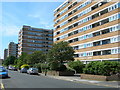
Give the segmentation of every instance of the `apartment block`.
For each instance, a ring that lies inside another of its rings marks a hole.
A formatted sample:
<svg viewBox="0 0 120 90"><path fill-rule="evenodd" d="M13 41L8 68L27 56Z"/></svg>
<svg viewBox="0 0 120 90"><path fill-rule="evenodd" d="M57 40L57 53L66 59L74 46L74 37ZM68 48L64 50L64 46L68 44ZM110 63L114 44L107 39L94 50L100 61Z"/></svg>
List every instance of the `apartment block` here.
<svg viewBox="0 0 120 90"><path fill-rule="evenodd" d="M13 56L17 57L18 53L18 44L14 43L15 42L10 42L8 46L8 56Z"/></svg>
<svg viewBox="0 0 120 90"><path fill-rule="evenodd" d="M4 61L7 57L8 55L8 49L4 49Z"/></svg>
<svg viewBox="0 0 120 90"><path fill-rule="evenodd" d="M47 53L48 50L52 47L53 41L53 30L39 28L35 28L30 26L26 26L24 25L20 31L19 34L19 38L18 43L19 41L18 48L18 56L19 56L23 53L21 52L26 52L27 54L31 54L35 51L42 51L46 53Z"/></svg>
<svg viewBox="0 0 120 90"><path fill-rule="evenodd" d="M54 28L55 28L54 33L54 43L60 42L61 41L65 41L69 42L69 45L72 46L75 51L75 55L74 56L75 60L79 60L85 63L87 63L91 61L103 61L107 60L112 61L120 61L120 56L119 58L120 50L120 46L119 48L120 40L120 34L119 36L120 30L120 4L119 0L67 0L57 8L54 11L54 23L55 21Z"/></svg>

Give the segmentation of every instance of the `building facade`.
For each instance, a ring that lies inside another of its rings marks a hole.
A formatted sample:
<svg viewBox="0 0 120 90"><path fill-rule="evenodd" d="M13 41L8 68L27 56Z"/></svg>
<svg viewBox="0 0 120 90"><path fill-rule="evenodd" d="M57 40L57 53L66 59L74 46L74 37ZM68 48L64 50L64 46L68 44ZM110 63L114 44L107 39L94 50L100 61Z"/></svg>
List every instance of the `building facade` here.
<svg viewBox="0 0 120 90"><path fill-rule="evenodd" d="M8 55L8 49L4 49L4 61L7 57Z"/></svg>
<svg viewBox="0 0 120 90"><path fill-rule="evenodd" d="M10 42L8 46L8 56L13 56L17 57L18 53L18 44L14 43L15 42Z"/></svg>
<svg viewBox="0 0 120 90"><path fill-rule="evenodd" d="M80 60L84 62L85 63L92 61L101 61L105 60L116 61L120 61L120 56L119 58L120 50L120 46L119 48L120 40L120 34L119 36L120 30L120 4L119 0L66 0L64 3L54 10L54 18L55 16L54 23L55 21L54 28L55 28L54 33L54 42L56 43L61 41L65 41L69 42L69 45L72 46L75 51L75 60Z"/></svg>
<svg viewBox="0 0 120 90"><path fill-rule="evenodd" d="M3 59L0 59L0 65L2 65Z"/></svg>
<svg viewBox="0 0 120 90"><path fill-rule="evenodd" d="M53 30L44 29L40 28L36 28L29 26L25 26L25 24L21 30L20 30L19 34L19 38L18 43L19 41L18 48L18 56L19 56L23 53L21 52L26 52L27 54L31 54L35 51L42 51L46 53L52 46L53 42Z"/></svg>

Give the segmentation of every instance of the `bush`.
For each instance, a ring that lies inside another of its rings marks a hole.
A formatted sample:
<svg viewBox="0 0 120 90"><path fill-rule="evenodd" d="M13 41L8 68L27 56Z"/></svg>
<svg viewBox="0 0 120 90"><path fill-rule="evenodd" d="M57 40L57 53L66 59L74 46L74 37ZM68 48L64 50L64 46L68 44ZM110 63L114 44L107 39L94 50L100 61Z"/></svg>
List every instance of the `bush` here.
<svg viewBox="0 0 120 90"><path fill-rule="evenodd" d="M41 70L44 71L47 69L49 69L49 68L48 64L46 64L42 63L41 66Z"/></svg>
<svg viewBox="0 0 120 90"><path fill-rule="evenodd" d="M119 70L120 66L120 62L106 61L101 62L99 61L95 61L93 62L89 62L91 63L87 64L83 71L85 74L90 74L99 75L103 75L108 76L112 74L110 73L115 74L117 74L115 73L120 72L120 68Z"/></svg>
<svg viewBox="0 0 120 90"><path fill-rule="evenodd" d="M52 62L50 63L49 64L50 70L61 71L65 71L67 69L65 65L61 64L58 62Z"/></svg>
<svg viewBox="0 0 120 90"><path fill-rule="evenodd" d="M67 70L66 66L62 64L60 64L56 70L59 71L63 71Z"/></svg>
<svg viewBox="0 0 120 90"><path fill-rule="evenodd" d="M20 68L25 68L29 69L30 66L27 64L22 65Z"/></svg>
<svg viewBox="0 0 120 90"><path fill-rule="evenodd" d="M84 64L80 61L72 61L74 62L70 62L69 61L68 66L73 69L78 73L82 73L83 72Z"/></svg>
<svg viewBox="0 0 120 90"><path fill-rule="evenodd" d="M35 64L33 67L37 68L39 73L43 72L41 70L41 63L37 63L39 64Z"/></svg>

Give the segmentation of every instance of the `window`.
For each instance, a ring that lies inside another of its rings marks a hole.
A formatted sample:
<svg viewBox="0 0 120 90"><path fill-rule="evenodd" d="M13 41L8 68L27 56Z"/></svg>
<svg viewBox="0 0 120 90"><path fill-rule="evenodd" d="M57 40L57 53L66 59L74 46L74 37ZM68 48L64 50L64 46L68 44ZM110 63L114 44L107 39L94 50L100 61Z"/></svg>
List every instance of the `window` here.
<svg viewBox="0 0 120 90"><path fill-rule="evenodd" d="M60 31L58 31L57 34L60 34Z"/></svg>
<svg viewBox="0 0 120 90"><path fill-rule="evenodd" d="M98 32L93 33L93 37L100 35L100 31Z"/></svg>
<svg viewBox="0 0 120 90"><path fill-rule="evenodd" d="M75 46L74 49L77 50L79 49L79 46Z"/></svg>
<svg viewBox="0 0 120 90"><path fill-rule="evenodd" d="M108 13L108 9L106 9L100 12L101 16L102 15L106 13Z"/></svg>
<svg viewBox="0 0 120 90"><path fill-rule="evenodd" d="M78 17L79 16L75 16L74 19L77 19Z"/></svg>
<svg viewBox="0 0 120 90"><path fill-rule="evenodd" d="M79 57L79 54L74 54L74 57Z"/></svg>
<svg viewBox="0 0 120 90"><path fill-rule="evenodd" d="M67 28L70 29L74 27L72 25Z"/></svg>
<svg viewBox="0 0 120 90"><path fill-rule="evenodd" d="M59 38L58 36L57 40L61 39Z"/></svg>
<svg viewBox="0 0 120 90"><path fill-rule="evenodd" d="M84 48L84 45L79 45L79 48Z"/></svg>
<svg viewBox="0 0 120 90"><path fill-rule="evenodd" d="M73 6L77 4L77 2L76 2L72 4L74 5Z"/></svg>
<svg viewBox="0 0 120 90"><path fill-rule="evenodd" d="M84 53L80 53L79 56L82 57L84 56Z"/></svg>
<svg viewBox="0 0 120 90"><path fill-rule="evenodd" d="M74 42L78 41L78 38L76 38L75 37Z"/></svg>
<svg viewBox="0 0 120 90"><path fill-rule="evenodd" d="M57 10L57 13L60 9L59 7Z"/></svg>
<svg viewBox="0 0 120 90"><path fill-rule="evenodd" d="M111 31L108 29L104 29L106 30L102 30L101 33L104 34L109 33Z"/></svg>
<svg viewBox="0 0 120 90"><path fill-rule="evenodd" d="M109 22L109 18L106 19L101 21L101 25L102 25Z"/></svg>
<svg viewBox="0 0 120 90"><path fill-rule="evenodd" d="M110 42L110 39L106 39L108 40L102 40L102 45L107 44L111 43Z"/></svg>
<svg viewBox="0 0 120 90"><path fill-rule="evenodd" d="M99 16L99 13L92 15L92 19L93 19Z"/></svg>
<svg viewBox="0 0 120 90"><path fill-rule="evenodd" d="M116 49L112 49L111 52L113 54L117 54L118 52L118 48Z"/></svg>
<svg viewBox="0 0 120 90"><path fill-rule="evenodd" d="M60 28L60 24L59 26L56 27L59 28Z"/></svg>
<svg viewBox="0 0 120 90"><path fill-rule="evenodd" d="M77 10L76 8L73 12L75 13Z"/></svg>
<svg viewBox="0 0 120 90"><path fill-rule="evenodd" d="M111 43L118 42L118 37L113 37L115 38L111 38Z"/></svg>
<svg viewBox="0 0 120 90"><path fill-rule="evenodd" d="M98 42L93 42L93 46L97 46L101 45L100 42L101 41L96 41Z"/></svg>
<svg viewBox="0 0 120 90"><path fill-rule="evenodd" d="M88 56L92 56L92 52L88 52L87 55Z"/></svg>
<svg viewBox="0 0 120 90"><path fill-rule="evenodd" d="M73 7L72 6L72 5L68 7L68 10Z"/></svg>
<svg viewBox="0 0 120 90"><path fill-rule="evenodd" d="M98 23L92 24L92 26L93 28L99 26L100 26L100 22L96 22Z"/></svg>
<svg viewBox="0 0 120 90"><path fill-rule="evenodd" d="M59 17L61 15L59 14L56 16Z"/></svg>
<svg viewBox="0 0 120 90"><path fill-rule="evenodd" d="M107 55L111 54L111 50L104 50L103 52L102 50L102 55Z"/></svg>
<svg viewBox="0 0 120 90"><path fill-rule="evenodd" d="M98 4L94 6L93 5L92 10L93 10L97 8L98 8Z"/></svg>
<svg viewBox="0 0 120 90"><path fill-rule="evenodd" d="M72 21L72 18L68 20L68 23Z"/></svg>
<svg viewBox="0 0 120 90"><path fill-rule="evenodd" d="M96 56L101 55L101 51L95 51L97 52L93 52L93 56Z"/></svg>
<svg viewBox="0 0 120 90"><path fill-rule="evenodd" d="M93 10L107 3L106 1L103 1L99 3L92 7L92 11Z"/></svg>
<svg viewBox="0 0 120 90"><path fill-rule="evenodd" d="M74 34L72 32L67 35L70 36Z"/></svg>
<svg viewBox="0 0 120 90"><path fill-rule="evenodd" d="M71 12L67 14L69 15L67 16L69 16L73 13Z"/></svg>
<svg viewBox="0 0 120 90"><path fill-rule="evenodd" d="M74 34L77 34L78 32L78 30L74 31Z"/></svg>
<svg viewBox="0 0 120 90"><path fill-rule="evenodd" d="M74 41L72 40L67 41L70 43L71 43Z"/></svg>
<svg viewBox="0 0 120 90"><path fill-rule="evenodd" d="M78 26L78 23L76 23L75 22L74 27Z"/></svg>

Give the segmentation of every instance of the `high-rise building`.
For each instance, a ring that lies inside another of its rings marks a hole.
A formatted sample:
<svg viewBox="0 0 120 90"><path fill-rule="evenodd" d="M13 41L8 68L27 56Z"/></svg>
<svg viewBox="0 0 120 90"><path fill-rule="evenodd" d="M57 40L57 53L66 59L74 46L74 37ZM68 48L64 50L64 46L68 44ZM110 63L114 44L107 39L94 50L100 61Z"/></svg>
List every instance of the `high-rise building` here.
<svg viewBox="0 0 120 90"><path fill-rule="evenodd" d="M2 65L3 59L0 59L0 65Z"/></svg>
<svg viewBox="0 0 120 90"><path fill-rule="evenodd" d="M27 54L31 54L35 51L42 51L46 53L52 46L53 42L53 30L39 28L35 28L30 26L26 26L24 25L20 31L19 34L19 38L18 43L19 41L18 48L18 56L19 56L23 53L21 52L26 52Z"/></svg>
<svg viewBox="0 0 120 90"><path fill-rule="evenodd" d="M70 45L74 48L75 52L75 60L80 60L84 62L85 63L92 61L101 61L105 60L114 61L120 61L120 56L119 58L120 51L120 47L118 47L120 42L120 34L119 36L120 30L120 4L119 0L67 0L57 8L54 11L54 18L55 16L54 23L55 21L54 28L55 28L54 33L54 42L56 43L61 41L65 41L69 42L69 46Z"/></svg>
<svg viewBox="0 0 120 90"><path fill-rule="evenodd" d="M4 49L4 61L7 57L8 55L8 49Z"/></svg>
<svg viewBox="0 0 120 90"><path fill-rule="evenodd" d="M14 43L15 42L10 42L8 46L8 56L13 56L17 57L18 53L18 44Z"/></svg>

